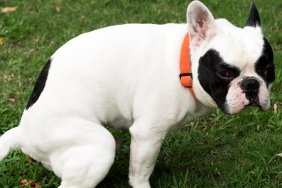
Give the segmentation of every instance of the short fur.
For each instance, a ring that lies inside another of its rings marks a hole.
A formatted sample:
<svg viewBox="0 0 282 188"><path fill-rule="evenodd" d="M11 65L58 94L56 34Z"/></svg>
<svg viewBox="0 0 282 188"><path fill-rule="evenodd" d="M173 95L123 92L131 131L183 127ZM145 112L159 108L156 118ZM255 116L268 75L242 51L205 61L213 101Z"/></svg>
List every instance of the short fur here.
<svg viewBox="0 0 282 188"><path fill-rule="evenodd" d="M95 187L107 174L114 160L116 143L113 137L105 127L107 125L117 128L127 128L131 135L129 184L135 188L150 188L149 178L153 170L163 140L170 129L181 122L193 119L208 113L215 107L220 107L226 114L233 114L237 113L250 103L245 91L255 88L246 83L242 89L241 83L250 78L256 79L259 85L256 105L265 110L270 107L269 90L274 78L273 54L269 44L263 36L260 25L256 24L240 28L236 27L224 19L215 20L207 7L198 1L194 1L188 5L187 16L188 24L167 24L163 25L145 24L128 24L108 27L83 34L71 40L56 51L49 61L48 71L44 70L34 88L41 88L34 99L27 106L24 112L19 126L8 131L0 138L0 159L4 158L10 150L16 147L21 149L24 153L39 161L47 168L51 170L62 179L60 188L88 188ZM185 88L181 84L179 80L179 62L181 43L188 31L191 37L191 55L194 96ZM249 24L257 23L251 11Z"/></svg>

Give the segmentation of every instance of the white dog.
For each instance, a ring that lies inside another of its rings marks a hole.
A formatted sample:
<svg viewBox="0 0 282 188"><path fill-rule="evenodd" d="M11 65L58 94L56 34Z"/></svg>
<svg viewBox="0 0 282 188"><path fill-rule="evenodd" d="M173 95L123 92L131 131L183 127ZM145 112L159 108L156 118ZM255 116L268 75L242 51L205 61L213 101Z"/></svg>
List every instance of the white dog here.
<svg viewBox="0 0 282 188"><path fill-rule="evenodd" d="M129 183L135 188L150 188L149 178L153 170L163 140L170 129L182 121L186 121L208 113L212 108L217 107L227 114L236 114L246 106L254 104L264 111L270 107L269 90L275 77L274 73L273 54L271 47L263 35L257 10L253 3L247 23L244 28L237 28L225 19L215 19L207 7L199 1L194 1L189 4L187 12L187 24L167 24L163 25L145 24L128 24L108 27L83 34L69 41L55 52L43 69L39 76L32 94L24 112L19 126L8 131L0 137L0 159L4 158L12 148L20 148L22 152L41 162L45 167L51 170L62 179L60 188L88 188L95 187L107 174L114 160L116 143L113 137L104 125L120 128L128 128L131 135ZM179 70L183 68L184 72Z"/></svg>

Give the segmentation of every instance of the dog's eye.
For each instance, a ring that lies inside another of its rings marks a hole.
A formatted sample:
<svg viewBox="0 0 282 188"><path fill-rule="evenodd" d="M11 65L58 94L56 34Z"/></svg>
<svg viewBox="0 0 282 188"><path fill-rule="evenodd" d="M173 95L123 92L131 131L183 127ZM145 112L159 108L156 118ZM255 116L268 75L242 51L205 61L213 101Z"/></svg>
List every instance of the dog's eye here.
<svg viewBox="0 0 282 188"><path fill-rule="evenodd" d="M238 76L238 74L239 76L238 71L232 70L223 70L221 71L220 71L216 73L218 77L222 78L220 79L228 80L232 80Z"/></svg>
<svg viewBox="0 0 282 188"><path fill-rule="evenodd" d="M221 80L230 81L239 76L240 75L240 71L237 67L223 63L220 63L216 69L216 73L217 77L221 79Z"/></svg>
<svg viewBox="0 0 282 188"><path fill-rule="evenodd" d="M266 81L272 82L275 78L275 76L274 67L268 67L259 71L258 72L259 75L263 77Z"/></svg>

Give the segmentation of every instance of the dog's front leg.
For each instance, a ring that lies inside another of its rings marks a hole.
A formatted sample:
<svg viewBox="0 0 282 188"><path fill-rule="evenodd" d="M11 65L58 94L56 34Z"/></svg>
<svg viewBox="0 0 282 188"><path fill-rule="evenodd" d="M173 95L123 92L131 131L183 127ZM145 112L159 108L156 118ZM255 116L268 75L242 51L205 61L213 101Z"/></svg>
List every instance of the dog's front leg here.
<svg viewBox="0 0 282 188"><path fill-rule="evenodd" d="M150 188L149 178L154 168L156 160L160 150L160 148L167 132L166 130L160 128L165 128L157 125L145 123L138 122L131 126L130 131L131 135L130 158L129 182L132 187L137 188Z"/></svg>

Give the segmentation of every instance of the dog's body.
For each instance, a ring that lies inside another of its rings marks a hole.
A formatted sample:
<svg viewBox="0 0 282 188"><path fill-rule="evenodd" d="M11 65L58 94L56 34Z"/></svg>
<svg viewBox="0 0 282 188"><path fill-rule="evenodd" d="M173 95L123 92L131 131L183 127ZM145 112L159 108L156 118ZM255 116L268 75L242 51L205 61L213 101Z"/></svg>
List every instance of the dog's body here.
<svg viewBox="0 0 282 188"><path fill-rule="evenodd" d="M185 121L206 114L214 107L218 107L226 113L234 114L240 111L249 104L255 104L263 110L267 110L270 106L269 95L269 90L275 76L267 77L258 71L269 69L272 75L274 67L271 47L263 36L258 23L253 24L249 18L250 25L242 29L234 26L224 19L214 20L208 9L201 2L195 1L188 6L188 31L191 37L191 55L194 95L180 84L179 77L179 59L182 42L187 31L187 24L168 24L164 25L142 24L129 24L109 27L81 35L73 39L60 48L51 58L43 69L36 83L35 88L22 117L20 125L4 134L0 139L0 159L5 157L11 148L18 147L26 154L39 161L46 167L63 179L60 188L86 188L96 186L107 174L114 160L115 152L115 140L105 127L107 125L117 128L128 128L132 136L131 143L130 166L130 184L136 188L150 188L149 181L162 142L169 130L181 121Z"/></svg>

